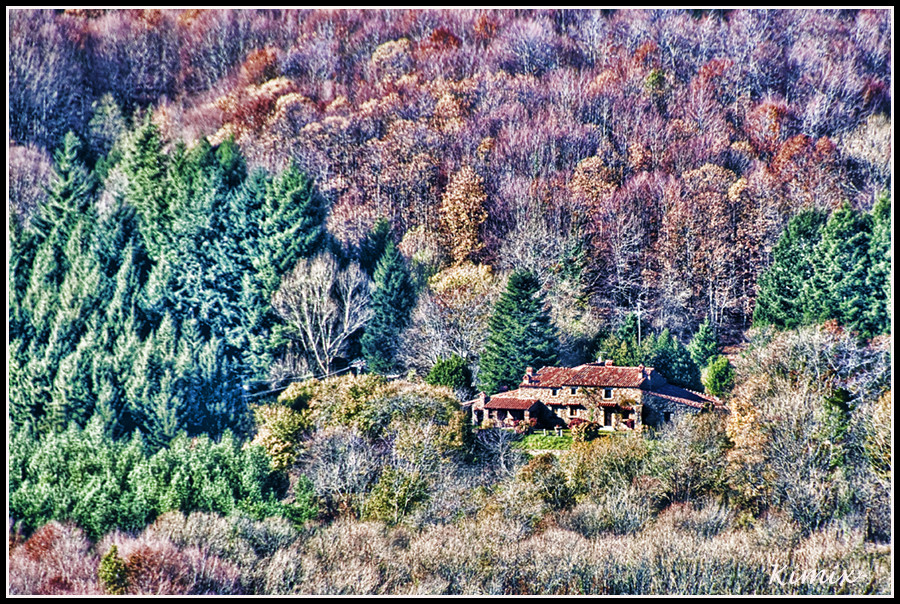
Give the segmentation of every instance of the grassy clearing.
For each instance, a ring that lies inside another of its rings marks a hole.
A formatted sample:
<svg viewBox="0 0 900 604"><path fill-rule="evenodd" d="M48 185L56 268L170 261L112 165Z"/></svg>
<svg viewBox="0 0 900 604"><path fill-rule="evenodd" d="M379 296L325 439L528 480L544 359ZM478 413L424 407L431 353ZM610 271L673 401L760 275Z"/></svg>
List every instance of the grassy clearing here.
<svg viewBox="0 0 900 604"><path fill-rule="evenodd" d="M541 432L530 434L514 445L518 448L529 450L569 450L574 442L569 431L563 431L562 435L558 436L549 431L546 435Z"/></svg>

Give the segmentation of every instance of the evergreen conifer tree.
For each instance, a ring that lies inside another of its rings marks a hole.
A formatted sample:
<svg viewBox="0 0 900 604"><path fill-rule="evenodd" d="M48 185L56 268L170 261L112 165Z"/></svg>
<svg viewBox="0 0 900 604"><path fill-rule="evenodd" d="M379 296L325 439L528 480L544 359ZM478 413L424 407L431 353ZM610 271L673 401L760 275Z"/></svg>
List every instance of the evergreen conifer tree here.
<svg viewBox="0 0 900 604"><path fill-rule="evenodd" d="M184 409L182 377L186 371L189 360L177 354L177 338L175 326L170 316L165 315L158 328L141 343L133 363L133 368L125 385L127 412L131 420L144 436L148 444L155 448L165 446L179 431L179 423L183 418Z"/></svg>
<svg viewBox="0 0 900 604"><path fill-rule="evenodd" d="M716 356L709 364L705 384L707 391L714 396L719 396L731 390L734 385L735 375L734 370L727 357L723 356Z"/></svg>
<svg viewBox="0 0 900 604"><path fill-rule="evenodd" d="M891 270L891 201L889 192L885 191L878 198L872 212L872 232L869 255L870 269L867 281L867 287L870 298L866 315L866 327L864 331L869 335L888 334L890 330Z"/></svg>
<svg viewBox="0 0 900 604"><path fill-rule="evenodd" d="M326 210L325 201L312 181L292 164L272 181L266 191L262 232L263 253L267 262L271 263L278 278L290 271L299 259L312 257L323 248L325 241L324 223ZM272 285L272 292L278 286L277 282Z"/></svg>
<svg viewBox="0 0 900 604"><path fill-rule="evenodd" d="M655 367L670 383L694 390L699 391L703 389L700 370L694 362L686 347L670 334L667 328L654 339L649 357L649 365Z"/></svg>
<svg viewBox="0 0 900 604"><path fill-rule="evenodd" d="M813 254L814 248L821 238L821 231L827 216L822 212L815 210L807 210L792 218L773 249L771 266L759 279L757 296L753 319L755 325L771 325L781 328L791 329L805 323L807 307L811 302L805 286L814 277Z"/></svg>
<svg viewBox="0 0 900 604"><path fill-rule="evenodd" d="M478 379L481 388L488 393L497 393L503 386L512 387L519 383L527 367L538 368L555 364L558 359L558 340L540 293L540 283L534 274L524 271L516 271L511 274L506 288L497 303L489 323L489 335L485 350L481 357Z"/></svg>
<svg viewBox="0 0 900 604"><path fill-rule="evenodd" d="M706 367L718 354L718 341L714 327L712 327L707 319L701 324L688 346L691 357L695 364L700 368Z"/></svg>
<svg viewBox="0 0 900 604"><path fill-rule="evenodd" d="M170 185L166 177L168 170L167 159L162 150L162 144L157 127L149 121L149 116L144 122L129 138L126 144L121 165L128 182L125 198L127 203L135 208L140 218L139 225L150 256L155 261L170 244L173 217L170 205Z"/></svg>
<svg viewBox="0 0 900 604"><path fill-rule="evenodd" d="M872 226L871 215L858 213L846 201L843 206L832 213L822 230L822 237L815 248L813 257L814 277L805 283L804 293L806 317L809 323L821 322L830 319L835 319L841 324L853 330L865 331L870 294L867 281L870 267L870 241Z"/></svg>
<svg viewBox="0 0 900 604"><path fill-rule="evenodd" d="M362 352L367 361L369 371L383 373L393 371L397 368L395 360L400 333L407 326L415 301L415 295L409 271L403 258L392 242L389 242L377 265L374 275L374 288L371 304L373 314L361 339Z"/></svg>
<svg viewBox="0 0 900 604"><path fill-rule="evenodd" d="M390 240L390 224L387 219L381 218L376 223L373 229L369 232L361 243L359 253L361 267L369 276L374 278L374 274L380 259L381 259Z"/></svg>

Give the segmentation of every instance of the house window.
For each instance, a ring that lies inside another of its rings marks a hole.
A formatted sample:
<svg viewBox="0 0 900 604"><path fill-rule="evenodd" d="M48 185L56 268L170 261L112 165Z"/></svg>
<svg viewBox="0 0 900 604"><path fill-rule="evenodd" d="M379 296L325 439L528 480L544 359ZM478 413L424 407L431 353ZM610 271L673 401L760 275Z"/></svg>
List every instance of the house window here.
<svg viewBox="0 0 900 604"><path fill-rule="evenodd" d="M603 390L603 398L606 399L612 399L613 395L612 394L612 390L611 388L607 388Z"/></svg>
<svg viewBox="0 0 900 604"><path fill-rule="evenodd" d="M551 391L552 396L558 396L558 391L560 391L556 388L553 388Z"/></svg>
<svg viewBox="0 0 900 604"><path fill-rule="evenodd" d="M667 422L671 421L672 412L665 412L663 413L664 417L664 421Z"/></svg>
<svg viewBox="0 0 900 604"><path fill-rule="evenodd" d="M569 407L568 410L568 416L571 417L576 417L577 413L576 408L574 407Z"/></svg>
<svg viewBox="0 0 900 604"><path fill-rule="evenodd" d="M576 387L572 387L571 389L570 387L570 391L572 395L576 395L577 393L577 389Z"/></svg>

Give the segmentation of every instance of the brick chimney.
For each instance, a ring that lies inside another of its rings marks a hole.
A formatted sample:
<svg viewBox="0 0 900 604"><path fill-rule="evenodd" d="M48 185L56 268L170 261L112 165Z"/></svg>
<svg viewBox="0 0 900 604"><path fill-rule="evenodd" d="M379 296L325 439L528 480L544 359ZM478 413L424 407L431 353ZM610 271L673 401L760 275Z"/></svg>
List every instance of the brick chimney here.
<svg viewBox="0 0 900 604"><path fill-rule="evenodd" d="M605 361L605 366L609 367L614 366L614 361L611 359Z"/></svg>
<svg viewBox="0 0 900 604"><path fill-rule="evenodd" d="M646 379L647 375L646 374L645 367L642 363L637 367L640 371L641 375L641 379Z"/></svg>

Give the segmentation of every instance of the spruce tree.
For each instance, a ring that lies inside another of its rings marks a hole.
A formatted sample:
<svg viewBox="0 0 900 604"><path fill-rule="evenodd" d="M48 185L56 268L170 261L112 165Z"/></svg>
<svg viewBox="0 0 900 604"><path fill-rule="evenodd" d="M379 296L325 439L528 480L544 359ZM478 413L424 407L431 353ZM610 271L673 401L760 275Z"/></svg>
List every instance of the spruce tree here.
<svg viewBox="0 0 900 604"><path fill-rule="evenodd" d="M719 345L714 327L712 327L707 319L701 324L688 346L689 351L692 359L698 367L703 368L707 366L718 354Z"/></svg>
<svg viewBox="0 0 900 604"><path fill-rule="evenodd" d="M381 373L391 372L397 369L395 360L400 333L407 326L415 301L415 295L409 271L403 258L392 242L389 242L377 265L374 275L374 290L371 303L373 314L360 341L363 353L370 371Z"/></svg>
<svg viewBox="0 0 900 604"><path fill-rule="evenodd" d="M55 400L60 366L67 358L61 380L84 381L86 376L77 372L87 367L83 362L75 363L73 356L88 328L88 323L102 306L103 275L99 268L93 243L96 221L93 178L80 161L80 141L70 132L55 155L54 175L45 198L27 231L13 230L22 243L14 247L13 253L25 253L28 257L12 259L11 266L18 272L14 274L11 326L10 389L11 413L14 421L35 420L41 429L62 428L73 418L83 422L90 410L71 407L71 402ZM90 406L91 396L82 396L81 400Z"/></svg>
<svg viewBox="0 0 900 604"><path fill-rule="evenodd" d="M378 264L390 240L390 234L391 230L390 223L387 219L381 218L376 223L372 230L368 233L360 244L359 257L360 265L369 276L374 278L374 274Z"/></svg>
<svg viewBox="0 0 900 604"><path fill-rule="evenodd" d="M793 329L807 322L807 306L812 303L809 299L811 292L807 291L806 286L814 277L813 255L815 247L821 238L821 231L827 216L818 210L807 210L792 218L773 249L771 267L759 278L757 298L753 316L753 325L772 325L779 328Z"/></svg>
<svg viewBox="0 0 900 604"><path fill-rule="evenodd" d="M232 215L236 218L242 213L253 218L247 220L243 242L244 256L250 268L242 275L240 292L241 324L231 334L229 340L240 347L245 370L245 379L258 384L267 377L273 361L284 353L288 340L280 334L285 324L271 307L272 296L281 284L282 277L302 259L311 257L323 249L327 240L324 227L325 202L312 181L292 165L272 180L261 170L253 171L232 199L234 210Z"/></svg>
<svg viewBox="0 0 900 604"><path fill-rule="evenodd" d="M730 391L733 388L735 380L735 372L727 357L723 356L716 356L709 364L705 384L707 391L714 396L719 396Z"/></svg>
<svg viewBox="0 0 900 604"><path fill-rule="evenodd" d="M526 271L516 271L511 274L506 288L497 303L489 323L489 335L484 352L481 357L478 379L481 389L488 393L496 393L503 387L513 387L519 383L527 367L538 368L555 364L558 359L558 339L540 292L540 283L535 275Z"/></svg>
<svg viewBox="0 0 900 604"><path fill-rule="evenodd" d="M872 226L871 215L858 213L846 201L842 207L833 212L822 230L822 237L815 248L812 261L814 270L813 278L806 282L804 288L804 299L807 304L805 309L807 321L813 323L834 319L848 328L859 331L866 331L866 314L869 307L870 294L867 281L870 267L870 241Z"/></svg>
<svg viewBox="0 0 900 604"><path fill-rule="evenodd" d="M867 283L869 302L866 314L866 327L864 331L869 335L890 333L891 267L891 201L889 191L884 191L878 198L872 212L872 235L870 241L869 259L870 267Z"/></svg>
<svg viewBox="0 0 900 604"><path fill-rule="evenodd" d="M703 389L700 370L692 358L686 347L670 334L667 328L654 339L647 364L656 368L671 383L693 390L699 391Z"/></svg>
<svg viewBox="0 0 900 604"><path fill-rule="evenodd" d="M187 369L188 359L177 354L177 337L174 323L169 315L165 315L158 328L142 342L137 351L130 374L125 385L126 403L129 419L144 436L148 444L157 449L166 445L180 430L180 422L184 417L184 396L182 378Z"/></svg>
<svg viewBox="0 0 900 604"><path fill-rule="evenodd" d="M53 178L47 190L47 197L32 220L31 227L35 233L38 245L50 245L55 251L61 266L57 281L60 282L67 268L62 257L63 248L76 224L85 220L93 219L93 202L96 182L81 160L81 141L70 131L64 138L62 145L54 155L54 167Z"/></svg>
<svg viewBox="0 0 900 604"><path fill-rule="evenodd" d="M144 122L129 138L126 144L121 166L128 183L125 199L127 203L136 209L140 219L140 228L150 256L153 260L157 259L170 244L173 217L170 205L170 184L166 178L168 170L167 159L162 150L162 143L157 127L149 121L149 116Z"/></svg>
<svg viewBox="0 0 900 604"><path fill-rule="evenodd" d="M312 181L292 164L272 181L266 191L262 232L263 253L279 278L291 270L300 258L310 258L323 249L326 241L324 223L326 212L325 201ZM272 292L277 286L276 282L272 287Z"/></svg>

